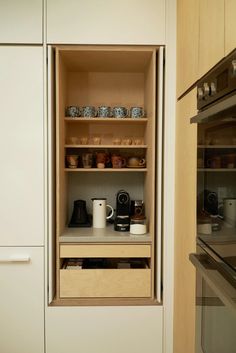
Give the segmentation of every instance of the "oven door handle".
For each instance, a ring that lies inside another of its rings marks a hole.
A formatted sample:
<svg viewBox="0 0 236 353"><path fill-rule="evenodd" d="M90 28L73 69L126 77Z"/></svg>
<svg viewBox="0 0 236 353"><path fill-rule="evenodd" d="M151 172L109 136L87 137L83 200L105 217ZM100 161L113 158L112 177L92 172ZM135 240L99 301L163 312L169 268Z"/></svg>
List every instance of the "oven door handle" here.
<svg viewBox="0 0 236 353"><path fill-rule="evenodd" d="M189 257L190 260L200 274L215 293L226 306L233 309L236 316L236 289L232 285L217 269L213 267L209 268L200 256L196 254L190 254Z"/></svg>

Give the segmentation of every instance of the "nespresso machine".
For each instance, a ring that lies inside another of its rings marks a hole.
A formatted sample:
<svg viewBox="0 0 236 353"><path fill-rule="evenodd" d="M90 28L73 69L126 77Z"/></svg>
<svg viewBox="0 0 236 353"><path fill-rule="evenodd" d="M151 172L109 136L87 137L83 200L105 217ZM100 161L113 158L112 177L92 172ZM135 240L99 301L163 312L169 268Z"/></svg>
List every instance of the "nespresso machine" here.
<svg viewBox="0 0 236 353"><path fill-rule="evenodd" d="M124 232L126 232L130 230L130 197L128 193L124 190L119 190L116 196L116 216L114 222L114 227L115 231Z"/></svg>

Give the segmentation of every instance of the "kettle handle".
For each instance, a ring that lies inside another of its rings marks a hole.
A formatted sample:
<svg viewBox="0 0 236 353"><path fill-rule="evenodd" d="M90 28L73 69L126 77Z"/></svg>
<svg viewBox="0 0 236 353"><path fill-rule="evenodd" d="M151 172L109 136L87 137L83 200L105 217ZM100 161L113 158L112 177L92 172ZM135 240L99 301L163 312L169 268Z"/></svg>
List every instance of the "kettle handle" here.
<svg viewBox="0 0 236 353"><path fill-rule="evenodd" d="M114 210L112 206L108 205L105 206L109 208L110 208L111 212L111 214L105 218L107 219L107 220L111 218L114 214Z"/></svg>

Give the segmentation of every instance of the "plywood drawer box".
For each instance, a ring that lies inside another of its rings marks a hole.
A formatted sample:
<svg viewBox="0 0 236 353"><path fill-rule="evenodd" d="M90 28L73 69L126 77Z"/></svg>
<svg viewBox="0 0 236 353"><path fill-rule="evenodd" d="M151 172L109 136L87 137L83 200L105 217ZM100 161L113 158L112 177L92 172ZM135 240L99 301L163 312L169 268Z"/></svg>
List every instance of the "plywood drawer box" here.
<svg viewBox="0 0 236 353"><path fill-rule="evenodd" d="M60 298L77 297L151 297L151 269L147 268L142 268L140 269L80 269L82 270L64 269L60 269Z"/></svg>
<svg viewBox="0 0 236 353"><path fill-rule="evenodd" d="M124 257L125 258L129 257L130 258L151 258L151 246L149 245L123 244L117 244L113 245L105 244L64 244L60 246L60 258L88 258L86 257L94 258L98 257L103 258L109 257L110 258Z"/></svg>

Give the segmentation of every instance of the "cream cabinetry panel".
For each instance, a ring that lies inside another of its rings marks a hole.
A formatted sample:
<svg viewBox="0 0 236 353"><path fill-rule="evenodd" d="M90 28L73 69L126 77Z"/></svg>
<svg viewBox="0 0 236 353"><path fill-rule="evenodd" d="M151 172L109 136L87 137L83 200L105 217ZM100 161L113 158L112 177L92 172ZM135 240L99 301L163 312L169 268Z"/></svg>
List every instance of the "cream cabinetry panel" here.
<svg viewBox="0 0 236 353"><path fill-rule="evenodd" d="M165 44L165 0L149 0L148 2L144 0L123 0L117 1L103 0L99 2L96 0L76 0L47 0L47 43L74 44Z"/></svg>
<svg viewBox="0 0 236 353"><path fill-rule="evenodd" d="M30 43L35 44L42 43L43 37L42 31L43 17L43 0L0 0L0 43Z"/></svg>
<svg viewBox="0 0 236 353"><path fill-rule="evenodd" d="M236 11L236 1L234 0L225 0L225 55L229 54L232 50L236 48L236 23L235 19Z"/></svg>
<svg viewBox="0 0 236 353"><path fill-rule="evenodd" d="M136 353L141 353L145 352L152 353L162 353L162 330L163 310L162 306L105 306L77 307L46 307L46 353L62 353L75 352L92 353L96 352L111 353L119 353L123 352Z"/></svg>
<svg viewBox="0 0 236 353"><path fill-rule="evenodd" d="M196 193L197 139L197 128L196 124L190 124L190 118L195 115L197 111L196 104L196 88L178 102L177 107L176 132L176 153L175 200L175 268L174 313L174 353L194 353L195 311L195 271L188 258L190 252L195 252L196 235L195 231L196 223L196 211L195 207L196 201Z"/></svg>
<svg viewBox="0 0 236 353"><path fill-rule="evenodd" d="M199 12L200 10L199 45L199 78L212 68L215 64L224 57L224 0L200 0L200 5Z"/></svg>
<svg viewBox="0 0 236 353"><path fill-rule="evenodd" d="M0 324L1 328L0 351L6 353L44 353L44 294L43 267L44 263L43 256L43 248L17 247L2 247L0 250L0 285L1 289L0 298Z"/></svg>
<svg viewBox="0 0 236 353"><path fill-rule="evenodd" d="M44 239L43 196L43 85L43 51L41 47L34 47L26 46L24 47L0 46L0 118L1 122L0 137L1 182L0 189L0 197L1 201L0 210L1 217L0 232L0 246L30 246L43 245Z"/></svg>
<svg viewBox="0 0 236 353"><path fill-rule="evenodd" d="M198 55L199 33L199 0L178 0L177 5L177 95L178 97L184 93L187 89L197 81L198 77Z"/></svg>

